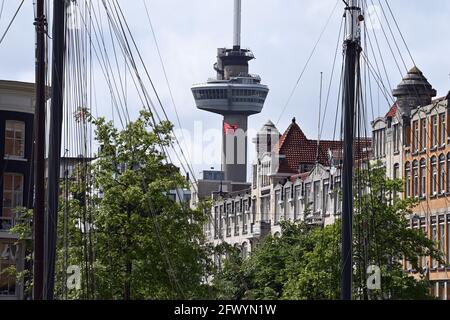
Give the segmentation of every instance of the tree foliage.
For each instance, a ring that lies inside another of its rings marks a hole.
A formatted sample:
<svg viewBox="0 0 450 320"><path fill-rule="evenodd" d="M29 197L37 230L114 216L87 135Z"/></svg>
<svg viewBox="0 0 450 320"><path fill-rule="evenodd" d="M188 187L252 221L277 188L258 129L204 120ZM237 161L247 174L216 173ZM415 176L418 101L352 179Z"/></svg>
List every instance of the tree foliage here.
<svg viewBox="0 0 450 320"><path fill-rule="evenodd" d="M208 289L204 280L211 271L210 250L204 241L202 226L206 218L203 210L193 210L185 203L178 203L167 196L171 190L187 187L187 182L175 166L167 162L164 150L171 142L171 124L166 121L151 127L151 113L141 112L140 117L120 131L104 119L90 119L96 128L96 139L100 146L98 157L90 164L82 164L64 187L66 193L61 202L59 218L57 292L61 298L112 299L190 299L207 297ZM66 267L77 264L82 270L82 291L66 290L67 271Z"/></svg>

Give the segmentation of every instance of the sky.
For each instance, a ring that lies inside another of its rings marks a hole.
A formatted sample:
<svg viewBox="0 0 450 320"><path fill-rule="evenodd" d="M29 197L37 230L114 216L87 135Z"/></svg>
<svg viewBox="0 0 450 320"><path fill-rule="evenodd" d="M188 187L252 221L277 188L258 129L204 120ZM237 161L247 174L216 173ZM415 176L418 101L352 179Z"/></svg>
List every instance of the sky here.
<svg viewBox="0 0 450 320"><path fill-rule="evenodd" d="M270 118L282 133L294 117L307 136L315 139L318 135L319 104L320 98L320 74L323 73L323 103L326 97L338 36L340 23L344 10L344 3L340 0L313 56L279 122L277 121L316 42L327 20L336 4L336 0L243 0L242 25L242 46L252 50L257 60L250 62L250 72L261 76L263 83L269 86L270 90L263 112L250 118L249 125L252 135ZM187 135L210 130L220 132L222 124L220 116L196 109L190 89L193 83L201 83L214 76L213 65L218 47L230 47L232 43L233 0L146 0L182 126ZM446 95L450 88L450 0L390 0L390 5L413 58L440 96ZM4 40L0 45L0 79L34 81L34 45L33 0L25 0L25 4ZM156 87L171 119L179 129L170 97L142 0L119 0ZM339 47L338 65L323 126L323 139L332 139L334 130L338 81L343 47ZM401 81L401 74L395 65L383 35L383 31L375 26L375 32L380 43L391 89ZM99 76L97 90L98 101L96 109L99 114L111 117L111 108L106 87ZM206 148L220 150L216 141L202 138L196 140L192 137L192 143L187 143L187 154L192 157ZM374 92L373 104L368 111L369 121L387 112L390 106L379 93ZM0 36L3 32L21 0L5 0L3 13L0 18ZM213 167L220 168L219 159L212 154L193 161L196 172ZM136 116L141 105L131 90L127 98L132 117ZM413 65L403 44L398 37L399 49L408 67ZM249 145L249 163L253 160L253 145ZM377 6L378 0L367 0L369 4ZM391 28L395 32L395 25L391 19ZM390 31L385 24L385 33Z"/></svg>

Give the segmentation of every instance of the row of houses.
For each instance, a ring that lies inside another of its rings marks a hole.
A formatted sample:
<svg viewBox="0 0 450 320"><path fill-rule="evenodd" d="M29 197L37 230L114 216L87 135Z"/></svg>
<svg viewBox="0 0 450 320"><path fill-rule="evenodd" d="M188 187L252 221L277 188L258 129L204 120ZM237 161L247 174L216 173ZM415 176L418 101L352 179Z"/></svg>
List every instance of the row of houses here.
<svg viewBox="0 0 450 320"><path fill-rule="evenodd" d="M196 194L197 199L212 196L211 221L205 225L205 233L211 243L218 244L225 242L241 249L242 255L246 257L267 234L276 235L281 232L280 221L286 220L297 221L301 220L311 224L324 225L334 223L341 213L342 207L340 193L340 166L342 158L342 141L321 141L311 140L306 137L294 119L285 132L281 135L271 121L266 123L253 141L257 150L257 155L253 162L253 171L252 183L229 189ZM409 218L411 228L421 228L436 243L450 266L450 112L448 102L450 95L435 99L436 92L419 69L414 66L392 93L396 101L385 116L372 121L372 140L361 139L355 147L355 165L367 162L384 166L389 179L404 179L404 193L399 197L415 197L420 202ZM420 257L422 270L414 270L408 261L404 261L404 270L416 277L423 271L432 283L432 294L441 299L450 299L450 269L427 257ZM233 182L216 181L212 185L216 187L224 184L233 186ZM207 180L198 180L200 189Z"/></svg>
<svg viewBox="0 0 450 320"><path fill-rule="evenodd" d="M332 224L341 213L342 208L340 188L341 184L342 141L320 141L308 139L297 123L295 118L286 130L282 135L272 122L268 121L261 129L253 141L257 157L253 160L252 182L245 185L239 184L238 191L231 181L204 179L198 180L198 193L193 189L194 200L211 196L213 200L209 222L205 226L205 233L209 241L216 245L225 242L241 249L242 255L247 256L268 233L275 236L281 233L280 221L304 221L309 224L322 225ZM371 139L361 139L355 146L356 160L368 159L371 149ZM217 191L205 192L205 185L218 187ZM220 178L222 174L217 171L216 176Z"/></svg>

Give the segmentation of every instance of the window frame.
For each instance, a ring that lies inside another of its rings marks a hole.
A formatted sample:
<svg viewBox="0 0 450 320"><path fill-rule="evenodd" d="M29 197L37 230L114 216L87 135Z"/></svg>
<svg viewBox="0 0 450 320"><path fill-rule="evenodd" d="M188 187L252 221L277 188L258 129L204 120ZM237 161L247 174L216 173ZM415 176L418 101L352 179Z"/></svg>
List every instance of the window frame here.
<svg viewBox="0 0 450 320"><path fill-rule="evenodd" d="M437 194L438 182L438 178L437 163L438 163L436 155L431 158L431 174L432 172L430 179L431 177L431 189L430 191L431 195L435 195Z"/></svg>
<svg viewBox="0 0 450 320"><path fill-rule="evenodd" d="M411 165L409 161L405 163L405 197L407 198L411 197Z"/></svg>
<svg viewBox="0 0 450 320"><path fill-rule="evenodd" d="M5 120L5 128L4 132L5 136L4 141L4 159L24 159L25 157L26 130L26 125L24 121L12 120ZM9 154L7 150L8 140L12 142L12 147L13 153ZM16 149L16 145L20 140L20 148L19 155L15 154ZM13 137L9 137L7 132L12 130ZM21 131L21 138L17 139L17 133Z"/></svg>
<svg viewBox="0 0 450 320"><path fill-rule="evenodd" d="M14 217L14 210L23 206L24 182L25 178L23 174L18 173L6 172L3 176L3 188L2 192L3 196L2 210L1 215L3 217ZM10 176L12 181L10 190L6 190L6 178ZM11 205L7 206L5 203L7 198L6 193L11 193L10 197ZM15 186L16 184L16 178L19 178L21 182L19 190L16 190ZM5 214L5 210L9 210L11 211L9 215Z"/></svg>

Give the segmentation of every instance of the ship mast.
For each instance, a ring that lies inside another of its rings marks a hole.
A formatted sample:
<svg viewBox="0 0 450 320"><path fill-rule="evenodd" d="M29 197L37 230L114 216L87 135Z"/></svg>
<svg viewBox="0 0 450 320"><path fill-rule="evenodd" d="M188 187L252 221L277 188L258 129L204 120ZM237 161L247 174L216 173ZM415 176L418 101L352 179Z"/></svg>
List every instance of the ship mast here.
<svg viewBox="0 0 450 320"><path fill-rule="evenodd" d="M360 22L362 19L361 11L358 0L349 0L346 9L347 36L344 42L345 52L345 64L344 79L343 98L344 136L343 165L342 183L343 197L342 228L341 272L341 300L352 300L352 281L353 263L352 240L353 200L353 154L354 132L355 108L357 98L356 87L357 75L361 49L361 39Z"/></svg>
<svg viewBox="0 0 450 320"><path fill-rule="evenodd" d="M46 84L46 52L45 35L47 22L44 11L45 5L45 0L37 0L35 24L36 32L36 66L35 73L36 91L35 89L36 99L34 125L34 185L35 187L33 227L34 225L34 259L33 263L34 273L34 277L33 296L34 300L42 300L44 294L43 290L44 280L44 267L45 211L45 132Z"/></svg>
<svg viewBox="0 0 450 320"><path fill-rule="evenodd" d="M45 271L46 279L44 287L45 299L50 300L54 300L54 289L57 233L58 209L60 178L61 142L63 114L64 67L65 35L65 18L66 6L69 5L65 0L53 0L53 32L52 37L53 41L52 70L52 91L50 113L48 172L48 205L46 242Z"/></svg>

